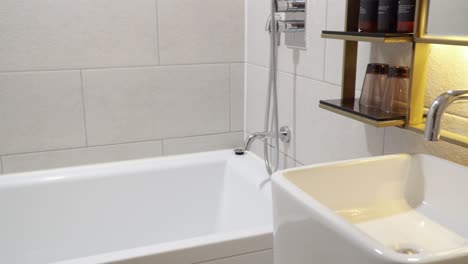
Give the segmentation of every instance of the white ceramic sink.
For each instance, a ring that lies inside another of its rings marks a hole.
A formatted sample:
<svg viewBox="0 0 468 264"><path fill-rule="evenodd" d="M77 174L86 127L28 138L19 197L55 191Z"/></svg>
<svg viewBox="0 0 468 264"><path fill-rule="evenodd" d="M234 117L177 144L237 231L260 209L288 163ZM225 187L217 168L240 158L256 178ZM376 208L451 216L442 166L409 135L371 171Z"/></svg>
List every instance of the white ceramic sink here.
<svg viewBox="0 0 468 264"><path fill-rule="evenodd" d="M393 155L388 156L318 165L278 172L273 177L273 193L275 232L275 264L370 264L411 263L468 264L468 168L428 155Z"/></svg>

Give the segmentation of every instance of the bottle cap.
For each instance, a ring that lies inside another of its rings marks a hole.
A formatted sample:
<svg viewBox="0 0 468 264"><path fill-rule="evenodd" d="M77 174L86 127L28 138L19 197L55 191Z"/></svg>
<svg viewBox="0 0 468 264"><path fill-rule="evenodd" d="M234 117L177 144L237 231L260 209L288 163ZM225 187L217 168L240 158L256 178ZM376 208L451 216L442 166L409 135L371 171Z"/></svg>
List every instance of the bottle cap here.
<svg viewBox="0 0 468 264"><path fill-rule="evenodd" d="M389 69L389 65L388 64L372 63L370 64L368 64L366 73L371 74L388 74Z"/></svg>
<svg viewBox="0 0 468 264"><path fill-rule="evenodd" d="M389 77L404 78L409 78L409 75L410 71L409 67L399 66L395 67L391 66L393 67L390 67L388 74Z"/></svg>

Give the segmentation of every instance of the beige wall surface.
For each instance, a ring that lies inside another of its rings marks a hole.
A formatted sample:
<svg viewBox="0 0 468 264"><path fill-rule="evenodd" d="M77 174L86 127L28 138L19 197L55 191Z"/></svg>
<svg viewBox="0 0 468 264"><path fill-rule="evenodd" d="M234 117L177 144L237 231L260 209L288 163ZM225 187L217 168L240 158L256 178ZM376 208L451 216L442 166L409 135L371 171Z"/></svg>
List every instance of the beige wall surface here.
<svg viewBox="0 0 468 264"><path fill-rule="evenodd" d="M244 75L245 46L244 41L244 0L103 0L85 1L63 0L20 0L0 2L0 174L102 162L238 147L243 141Z"/></svg>

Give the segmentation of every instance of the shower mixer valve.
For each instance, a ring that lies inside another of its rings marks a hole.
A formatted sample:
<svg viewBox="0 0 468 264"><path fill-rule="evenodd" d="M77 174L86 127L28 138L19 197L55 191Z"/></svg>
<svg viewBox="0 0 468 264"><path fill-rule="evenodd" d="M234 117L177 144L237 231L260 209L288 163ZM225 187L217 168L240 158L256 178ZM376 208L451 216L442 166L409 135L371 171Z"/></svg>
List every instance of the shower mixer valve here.
<svg viewBox="0 0 468 264"><path fill-rule="evenodd" d="M276 12L275 19L277 23L277 32L294 33L305 32L305 24L306 0L276 0ZM271 32L270 18L268 22L267 30Z"/></svg>
<svg viewBox="0 0 468 264"><path fill-rule="evenodd" d="M277 32L292 33L300 32L304 32L305 30L305 20L301 19L287 19L285 13L277 13L275 17L275 19L277 23ZM267 31L271 32L271 18L269 18L267 22Z"/></svg>
<svg viewBox="0 0 468 264"><path fill-rule="evenodd" d="M293 1L289 0L277 0L276 2L277 8L277 12L305 12L305 8L306 2L305 0L298 1L300 0Z"/></svg>

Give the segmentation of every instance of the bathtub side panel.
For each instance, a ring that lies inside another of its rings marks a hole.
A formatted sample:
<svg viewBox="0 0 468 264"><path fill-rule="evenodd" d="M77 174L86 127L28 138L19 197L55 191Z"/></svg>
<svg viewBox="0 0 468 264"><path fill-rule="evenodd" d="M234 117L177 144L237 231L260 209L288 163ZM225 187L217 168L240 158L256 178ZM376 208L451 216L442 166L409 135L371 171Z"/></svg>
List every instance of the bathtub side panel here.
<svg viewBox="0 0 468 264"><path fill-rule="evenodd" d="M273 253L271 249L270 250L266 250L247 254L224 258L206 262L199 263L202 264L273 264Z"/></svg>
<svg viewBox="0 0 468 264"><path fill-rule="evenodd" d="M264 252L259 256L255 255L248 259L253 260L260 259L264 261L269 259L267 255L272 254L271 250L273 246L273 240L272 233L266 233L268 234L257 235L240 239L231 239L216 243L202 245L156 254L150 254L148 251L148 255L137 257L128 257L124 260L116 261L104 261L105 263L120 264L153 264L157 263L178 264L197 264L214 260L218 260L252 253L253 252ZM89 264L98 262L102 263L91 258L89 262L76 263L72 262L65 264ZM254 261L253 264L263 264L263 262L256 263ZM113 256L114 258L123 259L117 256ZM264 263L272 264L272 262L266 262ZM245 264L250 264L250 262L246 262Z"/></svg>

